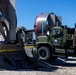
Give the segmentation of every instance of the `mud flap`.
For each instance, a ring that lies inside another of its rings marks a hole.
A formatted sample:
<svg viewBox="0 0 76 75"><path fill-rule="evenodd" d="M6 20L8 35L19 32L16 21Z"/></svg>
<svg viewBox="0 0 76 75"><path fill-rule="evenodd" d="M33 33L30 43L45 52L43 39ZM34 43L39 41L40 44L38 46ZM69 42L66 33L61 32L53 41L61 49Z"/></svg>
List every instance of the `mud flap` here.
<svg viewBox="0 0 76 75"><path fill-rule="evenodd" d="M33 57L33 61L34 69L38 69L38 57L39 57L37 48L35 47L33 47L32 51Z"/></svg>

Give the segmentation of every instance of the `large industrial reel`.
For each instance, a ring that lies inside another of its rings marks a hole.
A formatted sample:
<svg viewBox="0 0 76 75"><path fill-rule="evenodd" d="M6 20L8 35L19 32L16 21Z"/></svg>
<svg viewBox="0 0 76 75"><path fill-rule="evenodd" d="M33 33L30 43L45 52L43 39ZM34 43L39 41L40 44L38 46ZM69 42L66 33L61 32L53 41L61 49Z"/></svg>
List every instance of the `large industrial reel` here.
<svg viewBox="0 0 76 75"><path fill-rule="evenodd" d="M52 27L51 20L51 18L50 13L45 13L47 14L43 13L39 15L36 17L34 28L35 28L35 32L37 36L43 33L44 34L45 34L47 30L46 25L50 25L48 26Z"/></svg>
<svg viewBox="0 0 76 75"><path fill-rule="evenodd" d="M5 44L9 42L9 22L8 21L5 17L1 16L0 17L0 44Z"/></svg>
<svg viewBox="0 0 76 75"><path fill-rule="evenodd" d="M53 13L42 13L36 17L35 24L34 25L36 36L40 35L44 34L42 35L46 34L48 28L46 27L49 27L49 29L58 24L58 26L61 26L62 22L61 23L62 20L60 16L57 16Z"/></svg>

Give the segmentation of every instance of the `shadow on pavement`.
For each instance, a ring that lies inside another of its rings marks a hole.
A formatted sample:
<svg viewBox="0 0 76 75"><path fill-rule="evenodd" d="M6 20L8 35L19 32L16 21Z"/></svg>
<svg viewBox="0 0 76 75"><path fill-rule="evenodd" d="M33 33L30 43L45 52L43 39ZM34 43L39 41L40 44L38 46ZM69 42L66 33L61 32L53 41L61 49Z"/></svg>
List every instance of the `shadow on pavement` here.
<svg viewBox="0 0 76 75"><path fill-rule="evenodd" d="M38 68L36 69L34 69L33 63L31 63L32 65L26 67L30 67L31 68L22 69L18 69L13 71L41 71L48 72L52 72L58 69L59 68L50 64L40 60L39 62L38 60ZM12 71L12 70L11 69L11 71Z"/></svg>
<svg viewBox="0 0 76 75"><path fill-rule="evenodd" d="M0 70L2 71L3 70L16 71L41 71L48 72L52 72L58 69L58 67L54 66L53 66L50 64L40 60L38 62L38 68L36 69L35 70L32 58L31 60L27 59L25 60L21 58L20 60L20 57L18 61L18 59L15 60L11 58L10 59L9 61L9 57L10 56L6 57L2 55L1 57L0 55L0 60L1 58L0 63Z"/></svg>
<svg viewBox="0 0 76 75"><path fill-rule="evenodd" d="M70 58L70 59L68 59L66 62L65 59L62 58L57 58L54 62L50 62L48 63L40 60L38 61L38 66L37 69L34 68L33 60L29 60L29 61L27 61L25 60L24 62L22 59L21 60L22 62L19 63L19 61L16 61L16 64L18 62L18 64L16 65L16 67L14 67L15 65L11 65L8 63L5 64L5 63L3 63L3 61L0 61L0 63L2 63L4 65L4 68L2 68L1 66L0 67L1 67L1 72L2 70L10 70L10 71L44 71L44 72L52 72L58 69L61 69L59 68L60 65L61 67L76 67L76 59ZM14 61L11 62L14 64ZM1 60L3 57L1 57ZM24 64L21 66L21 64ZM8 60L6 59L6 60ZM18 64L20 64L18 65ZM8 65L6 66L6 65ZM12 67L12 66L14 66ZM9 68L7 69L7 68Z"/></svg>
<svg viewBox="0 0 76 75"><path fill-rule="evenodd" d="M60 58L56 59L56 61L52 63L50 61L49 63L55 66L59 66L66 67L76 67L76 58L70 58L66 60L63 58Z"/></svg>

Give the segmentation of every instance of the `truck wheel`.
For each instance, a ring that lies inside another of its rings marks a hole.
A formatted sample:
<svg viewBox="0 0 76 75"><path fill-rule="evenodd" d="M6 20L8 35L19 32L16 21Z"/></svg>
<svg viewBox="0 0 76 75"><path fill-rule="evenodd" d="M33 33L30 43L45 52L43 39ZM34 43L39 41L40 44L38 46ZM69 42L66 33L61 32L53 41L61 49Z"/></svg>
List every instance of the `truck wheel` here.
<svg viewBox="0 0 76 75"><path fill-rule="evenodd" d="M46 61L51 57L51 52L49 48L47 47L43 47L45 46L41 47L38 49L39 55L39 59Z"/></svg>

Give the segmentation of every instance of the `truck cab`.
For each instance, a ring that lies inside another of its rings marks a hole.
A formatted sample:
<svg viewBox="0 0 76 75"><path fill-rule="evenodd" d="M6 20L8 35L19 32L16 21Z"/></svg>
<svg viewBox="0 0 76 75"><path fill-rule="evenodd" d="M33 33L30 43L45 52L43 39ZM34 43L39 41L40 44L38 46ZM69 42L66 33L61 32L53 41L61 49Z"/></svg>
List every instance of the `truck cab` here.
<svg viewBox="0 0 76 75"><path fill-rule="evenodd" d="M62 46L63 42L63 30L60 26L56 26L52 28L50 34L51 32L50 37L51 42L55 47L58 46ZM65 32L65 34L66 34L66 33Z"/></svg>
<svg viewBox="0 0 76 75"><path fill-rule="evenodd" d="M65 55L70 56L75 56L75 52L76 42L75 43L76 35L76 30L75 32L76 28L70 28L65 26L64 28L64 26L58 27L57 26L52 28L51 37L50 37L52 41L52 45L53 44L55 49L54 49L53 53L54 52L53 54L56 55L62 55L65 56L63 55L67 56Z"/></svg>
<svg viewBox="0 0 76 75"><path fill-rule="evenodd" d="M39 36L37 37L37 41L36 42L38 46L38 50L40 55L40 59L45 60L45 61L55 56L66 56L64 57L72 56L76 56L76 49L75 51L76 47L76 25L75 28L70 28L66 26L59 26L57 25L51 28L47 28L50 26L46 27L47 29L46 35Z"/></svg>

